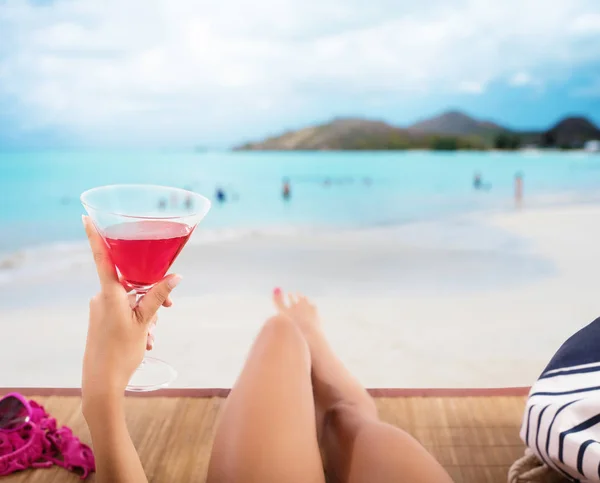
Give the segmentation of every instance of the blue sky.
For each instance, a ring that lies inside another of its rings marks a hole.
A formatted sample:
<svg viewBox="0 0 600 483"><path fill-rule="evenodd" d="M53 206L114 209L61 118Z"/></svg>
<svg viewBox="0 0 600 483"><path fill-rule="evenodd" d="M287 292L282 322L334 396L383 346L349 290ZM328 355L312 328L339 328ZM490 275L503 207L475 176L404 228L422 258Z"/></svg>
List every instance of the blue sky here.
<svg viewBox="0 0 600 483"><path fill-rule="evenodd" d="M567 114L587 115L600 125L600 4L599 0L424 0L417 2L402 0L185 0L0 0L0 145L31 147L56 146L109 146L186 147L196 145L225 146L340 116L363 116L405 125L452 107L517 128L545 128Z"/></svg>

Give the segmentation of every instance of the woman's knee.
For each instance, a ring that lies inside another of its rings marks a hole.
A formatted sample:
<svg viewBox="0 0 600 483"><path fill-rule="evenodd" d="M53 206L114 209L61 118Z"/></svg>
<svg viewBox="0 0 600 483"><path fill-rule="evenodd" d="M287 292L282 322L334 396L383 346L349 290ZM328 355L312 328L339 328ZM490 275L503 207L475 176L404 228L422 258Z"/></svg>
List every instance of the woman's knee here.
<svg viewBox="0 0 600 483"><path fill-rule="evenodd" d="M306 343L300 331L289 317L279 314L266 320L260 332L260 336L278 340L285 342L291 342L303 345Z"/></svg>
<svg viewBox="0 0 600 483"><path fill-rule="evenodd" d="M267 319L263 326L257 339L258 344L266 344L270 346L283 349L287 352L299 352L309 363L310 359L310 352L305 339L301 332L295 324L289 317L280 314Z"/></svg>

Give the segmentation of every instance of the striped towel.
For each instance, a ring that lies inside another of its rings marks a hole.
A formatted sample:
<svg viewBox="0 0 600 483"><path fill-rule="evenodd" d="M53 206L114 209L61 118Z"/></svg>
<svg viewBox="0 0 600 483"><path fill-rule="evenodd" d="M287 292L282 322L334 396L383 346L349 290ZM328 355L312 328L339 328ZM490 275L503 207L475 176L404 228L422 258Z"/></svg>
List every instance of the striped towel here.
<svg viewBox="0 0 600 483"><path fill-rule="evenodd" d="M566 341L555 355L531 390L527 403L520 434L525 443L543 463L570 481L579 482L600 482L600 317Z"/></svg>

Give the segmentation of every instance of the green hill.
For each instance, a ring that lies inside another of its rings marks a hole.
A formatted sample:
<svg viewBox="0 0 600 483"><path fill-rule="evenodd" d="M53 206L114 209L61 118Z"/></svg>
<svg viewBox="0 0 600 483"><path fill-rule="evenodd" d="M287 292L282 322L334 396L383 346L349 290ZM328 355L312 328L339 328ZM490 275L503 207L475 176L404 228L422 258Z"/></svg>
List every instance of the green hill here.
<svg viewBox="0 0 600 483"><path fill-rule="evenodd" d="M551 148L581 148L586 141L600 138L600 130L590 121L582 117L572 117L564 119L546 131L526 132L514 131L490 121L479 120L458 111L448 111L438 116L424 120L405 128L394 126L383 121L354 118L339 118L323 124L288 132L256 142L250 142L234 148L234 150L265 150L278 151L301 150L394 150L417 149L445 150L468 149L516 149L525 145L534 145Z"/></svg>
<svg viewBox="0 0 600 483"><path fill-rule="evenodd" d="M575 149L582 148L587 141L594 140L600 140L600 129L586 118L580 117L569 117L562 120L540 136L539 144L544 147L555 147L565 149Z"/></svg>
<svg viewBox="0 0 600 483"><path fill-rule="evenodd" d="M440 134L462 136L467 135L485 135L509 130L490 121L486 121L478 120L459 111L448 111L438 116L415 123L407 128L411 131L418 133L436 133Z"/></svg>
<svg viewBox="0 0 600 483"><path fill-rule="evenodd" d="M485 149L485 143L476 136L448 136L441 134L422 133L403 128L396 127L381 121L358 119L336 119L331 122L294 131L289 131L281 135L272 137L260 142L250 142L235 148L235 150L381 150L421 149Z"/></svg>

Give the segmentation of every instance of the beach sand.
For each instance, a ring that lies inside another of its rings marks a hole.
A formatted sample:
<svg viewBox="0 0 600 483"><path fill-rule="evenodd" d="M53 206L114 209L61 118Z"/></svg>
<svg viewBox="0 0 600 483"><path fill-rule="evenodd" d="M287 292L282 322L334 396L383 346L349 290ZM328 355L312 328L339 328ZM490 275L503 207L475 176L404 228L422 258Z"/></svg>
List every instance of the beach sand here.
<svg viewBox="0 0 600 483"><path fill-rule="evenodd" d="M344 362L367 387L489 387L531 385L565 338L598 316L596 269L600 259L597 237L600 206L576 206L463 216L449 220L426 222L354 232L287 234L243 237L220 242L189 244L173 268L185 278L174 295L175 307L161 310L154 355L171 363L180 372L175 387L231 387L241 367L249 347L262 322L274 312L269 297L274 287L303 292L314 298L321 311L325 331ZM97 287L91 260L84 256L67 268L28 279L22 277L0 285L0 319L2 335L0 386L78 387L87 322L87 304Z"/></svg>

